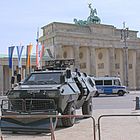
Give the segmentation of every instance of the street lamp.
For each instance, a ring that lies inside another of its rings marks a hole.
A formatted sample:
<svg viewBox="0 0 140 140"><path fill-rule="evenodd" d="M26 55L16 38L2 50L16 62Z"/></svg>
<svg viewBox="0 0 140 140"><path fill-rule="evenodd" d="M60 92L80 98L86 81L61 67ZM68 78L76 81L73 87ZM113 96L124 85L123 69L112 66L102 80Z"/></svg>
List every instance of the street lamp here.
<svg viewBox="0 0 140 140"><path fill-rule="evenodd" d="M124 76L124 80L125 86L129 87L127 86L129 85L128 82L128 52L127 41L129 34L129 29L125 27L125 21L123 24L123 29L121 31L121 40L123 40L124 44L123 50L124 54L124 69L125 73Z"/></svg>

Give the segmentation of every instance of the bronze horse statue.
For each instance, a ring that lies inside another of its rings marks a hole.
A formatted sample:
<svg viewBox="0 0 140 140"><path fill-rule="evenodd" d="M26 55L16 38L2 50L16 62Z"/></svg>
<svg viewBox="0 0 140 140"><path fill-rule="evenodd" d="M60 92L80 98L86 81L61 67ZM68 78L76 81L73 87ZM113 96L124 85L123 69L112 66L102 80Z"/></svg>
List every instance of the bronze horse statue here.
<svg viewBox="0 0 140 140"><path fill-rule="evenodd" d="M97 12L95 8L94 10L91 6L91 4L89 4L90 12L90 16L86 19L88 20L77 20L75 17L73 21L76 23L74 24L81 25L87 25L95 23L96 24L100 24L101 21L99 17L95 15L97 15Z"/></svg>
<svg viewBox="0 0 140 140"><path fill-rule="evenodd" d="M90 11L90 15L87 19L87 23L100 23L101 21L99 17L94 15L96 14L97 16L97 10L92 8L90 3L89 5Z"/></svg>

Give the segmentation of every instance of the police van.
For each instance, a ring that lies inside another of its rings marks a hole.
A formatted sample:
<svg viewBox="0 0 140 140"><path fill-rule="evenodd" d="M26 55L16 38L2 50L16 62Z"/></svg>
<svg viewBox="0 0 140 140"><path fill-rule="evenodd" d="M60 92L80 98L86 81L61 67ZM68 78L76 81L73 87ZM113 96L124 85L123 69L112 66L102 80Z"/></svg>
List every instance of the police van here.
<svg viewBox="0 0 140 140"><path fill-rule="evenodd" d="M123 96L126 92L127 94L127 90L125 86L123 86L119 77L94 77L95 82L97 90L97 93L96 91L95 97L97 97L101 94L105 94L107 95L112 94L116 94L120 96Z"/></svg>

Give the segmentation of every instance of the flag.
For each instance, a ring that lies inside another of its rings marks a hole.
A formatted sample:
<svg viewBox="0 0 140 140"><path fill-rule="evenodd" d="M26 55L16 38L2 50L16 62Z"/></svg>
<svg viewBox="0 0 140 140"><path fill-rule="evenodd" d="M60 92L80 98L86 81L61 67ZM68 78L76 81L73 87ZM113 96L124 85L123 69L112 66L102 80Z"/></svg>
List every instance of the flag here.
<svg viewBox="0 0 140 140"><path fill-rule="evenodd" d="M41 62L44 52L44 45L39 45L37 42L36 49L36 64L37 68L40 68L41 66Z"/></svg>
<svg viewBox="0 0 140 140"><path fill-rule="evenodd" d="M38 55L38 44L37 42L36 49L36 65L38 69L39 67L39 61L38 58L39 60Z"/></svg>
<svg viewBox="0 0 140 140"><path fill-rule="evenodd" d="M41 50L41 55L40 53L41 60L44 54L44 45L42 45Z"/></svg>
<svg viewBox="0 0 140 140"><path fill-rule="evenodd" d="M32 49L33 46L31 45L27 45L26 58L26 66L29 67L30 67L30 57Z"/></svg>
<svg viewBox="0 0 140 140"><path fill-rule="evenodd" d="M18 58L18 67L21 68L21 57L24 46L16 46L17 50Z"/></svg>
<svg viewBox="0 0 140 140"><path fill-rule="evenodd" d="M12 46L8 48L8 52L9 60L9 68L12 68L12 59L13 53L15 46Z"/></svg>

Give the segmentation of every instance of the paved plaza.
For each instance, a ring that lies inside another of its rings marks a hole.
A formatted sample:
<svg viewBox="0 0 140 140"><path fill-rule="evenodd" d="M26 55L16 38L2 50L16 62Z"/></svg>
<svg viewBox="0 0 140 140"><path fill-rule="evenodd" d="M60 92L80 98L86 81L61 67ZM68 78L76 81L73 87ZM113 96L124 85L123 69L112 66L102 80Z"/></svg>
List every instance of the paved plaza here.
<svg viewBox="0 0 140 140"><path fill-rule="evenodd" d="M103 117L100 119L100 140L139 140L140 138L139 129L140 131L140 116L119 116L120 115L140 115L140 111L139 110L135 110L135 108L134 108L125 109L127 108L123 109L98 109L94 110L93 115L96 124L95 128L96 136L96 140L98 140L99 139L98 126L98 120L99 116L104 115L119 115L117 116ZM65 128L60 127L55 129L55 140L86 140L94 140L93 126L93 122L91 118L87 118L89 119L78 119L73 127ZM50 133L46 134L30 134L24 133L14 134L6 132L7 133L3 133L3 136L4 140L51 140L51 135ZM78 110L77 113L80 114L82 110ZM135 103L134 102L134 107L135 107ZM134 93L132 92L132 94L136 94Z"/></svg>

